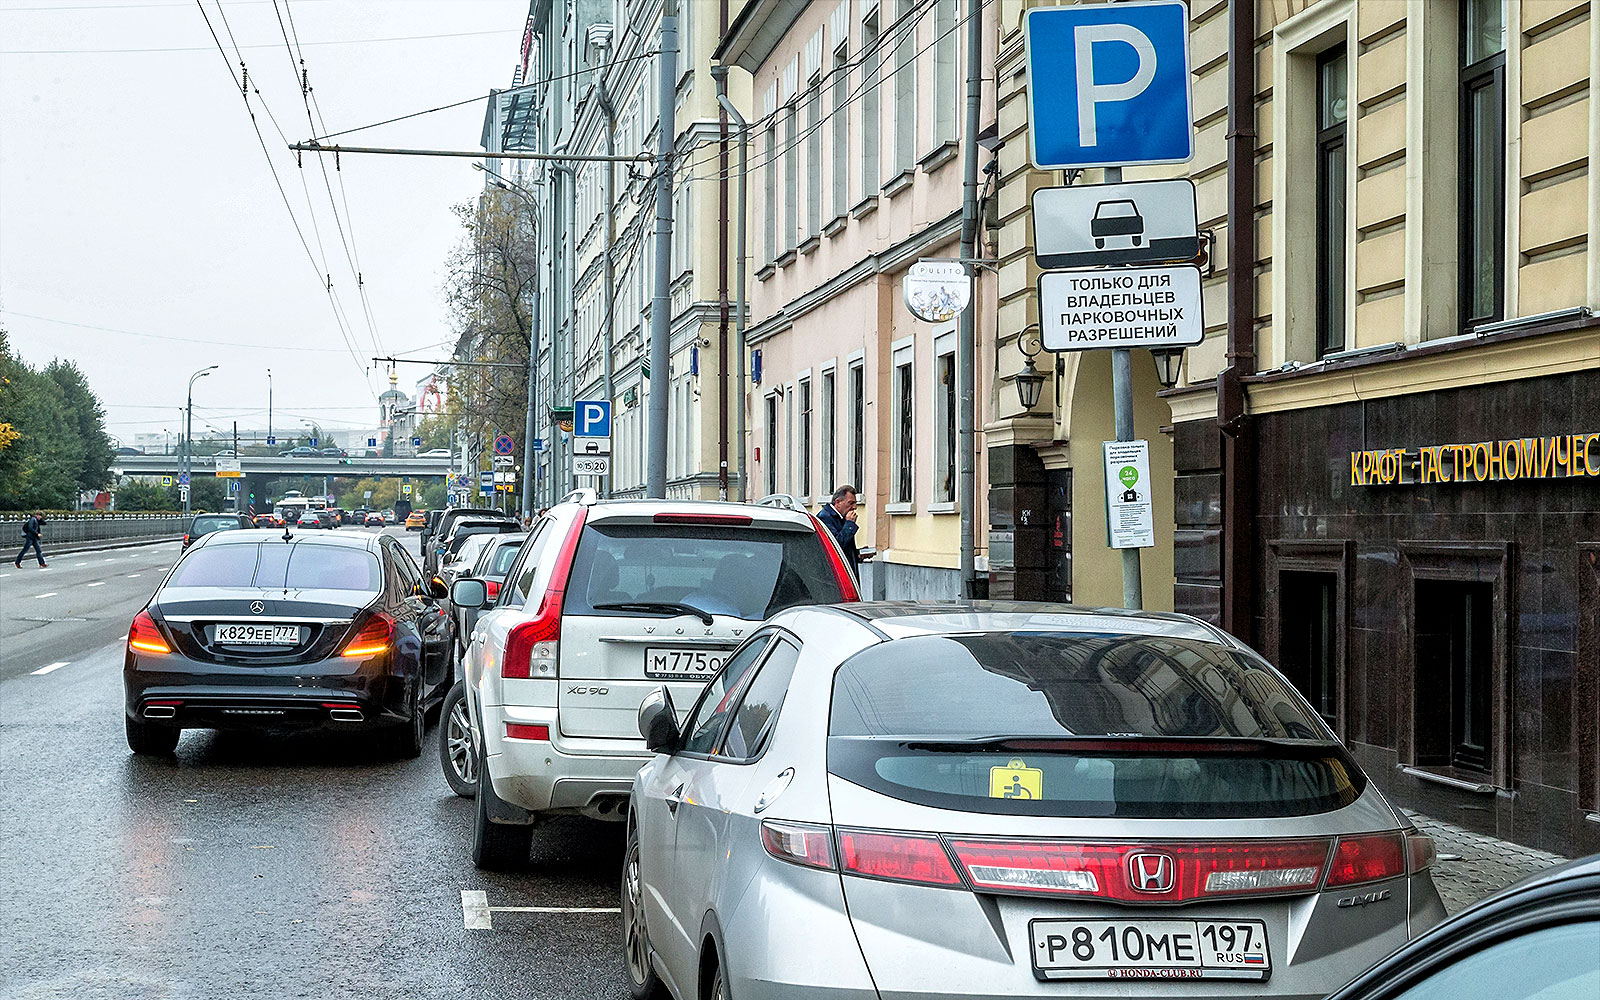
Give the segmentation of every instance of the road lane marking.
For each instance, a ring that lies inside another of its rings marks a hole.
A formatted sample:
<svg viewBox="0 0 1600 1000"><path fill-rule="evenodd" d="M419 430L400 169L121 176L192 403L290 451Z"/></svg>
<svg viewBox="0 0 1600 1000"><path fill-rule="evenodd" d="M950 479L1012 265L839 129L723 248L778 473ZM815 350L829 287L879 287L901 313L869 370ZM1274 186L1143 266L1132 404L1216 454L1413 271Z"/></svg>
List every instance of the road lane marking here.
<svg viewBox="0 0 1600 1000"><path fill-rule="evenodd" d="M462 890L461 894L464 928L471 930L492 930L492 919L488 904L486 891L478 890Z"/></svg>
<svg viewBox="0 0 1600 1000"><path fill-rule="evenodd" d="M73 568L81 567L89 564L86 562L81 562L73 564Z"/></svg>
<svg viewBox="0 0 1600 1000"><path fill-rule="evenodd" d="M47 592L39 595L35 595L34 599L43 599L55 596L58 596L58 592Z"/></svg>
<svg viewBox="0 0 1600 1000"><path fill-rule="evenodd" d="M59 661L40 668L32 672L33 675L46 675L69 664L70 661Z"/></svg>
<svg viewBox="0 0 1600 1000"><path fill-rule="evenodd" d="M97 581L86 584L87 587L94 587L101 586L105 585L106 581Z"/></svg>
<svg viewBox="0 0 1600 1000"><path fill-rule="evenodd" d="M139 577L143 574L137 573L132 574L128 574L126 577L130 579Z"/></svg>

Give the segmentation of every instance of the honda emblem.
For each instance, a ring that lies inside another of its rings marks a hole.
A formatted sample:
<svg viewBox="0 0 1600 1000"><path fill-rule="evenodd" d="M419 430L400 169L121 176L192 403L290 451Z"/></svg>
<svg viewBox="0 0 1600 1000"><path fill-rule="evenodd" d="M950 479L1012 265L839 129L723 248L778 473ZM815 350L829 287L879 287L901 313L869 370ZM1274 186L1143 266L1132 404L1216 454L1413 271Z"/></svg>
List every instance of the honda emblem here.
<svg viewBox="0 0 1600 1000"><path fill-rule="evenodd" d="M1155 894L1165 893L1172 890L1174 883L1175 864L1172 856L1164 853L1139 852L1128 855L1129 878L1131 887L1136 891Z"/></svg>

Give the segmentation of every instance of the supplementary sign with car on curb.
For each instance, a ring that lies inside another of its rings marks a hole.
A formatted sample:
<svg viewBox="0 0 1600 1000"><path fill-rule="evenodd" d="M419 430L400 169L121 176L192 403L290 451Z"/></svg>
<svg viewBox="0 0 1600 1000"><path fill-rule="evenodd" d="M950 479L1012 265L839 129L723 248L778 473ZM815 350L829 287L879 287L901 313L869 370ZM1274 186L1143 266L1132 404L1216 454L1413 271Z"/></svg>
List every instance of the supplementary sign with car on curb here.
<svg viewBox="0 0 1600 1000"><path fill-rule="evenodd" d="M1035 257L1042 268L1071 268L1120 264L1142 264L1193 261L1199 254L1200 247L1194 183L1184 179L1043 188L1033 193L1032 205L1035 230Z"/></svg>
<svg viewBox="0 0 1600 1000"><path fill-rule="evenodd" d="M1112 348L1171 348L1200 344L1205 333L1201 315L1201 279L1199 269L1192 266L1155 267L1043 272L1038 279L1041 337L1044 349L1057 352Z"/></svg>

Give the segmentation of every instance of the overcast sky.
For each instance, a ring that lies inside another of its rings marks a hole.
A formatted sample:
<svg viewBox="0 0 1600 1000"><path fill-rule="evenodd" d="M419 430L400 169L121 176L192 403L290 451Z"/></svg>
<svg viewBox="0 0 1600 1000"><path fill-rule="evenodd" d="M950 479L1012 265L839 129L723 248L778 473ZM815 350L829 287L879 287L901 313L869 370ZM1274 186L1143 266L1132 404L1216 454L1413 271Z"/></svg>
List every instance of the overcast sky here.
<svg viewBox="0 0 1600 1000"><path fill-rule="evenodd" d="M194 0L0 0L0 319L21 357L36 366L59 356L77 361L106 406L110 432L130 443L135 432L177 431L188 376L208 364L220 369L195 383L195 430L267 427L267 369L273 378L273 430L286 436L311 417L330 427L372 427L387 376L368 359L378 353L434 357L451 332L441 290L443 260L461 232L449 209L481 190L482 178L467 159L348 156L326 166L342 224L364 279L378 350L340 237L321 170L309 153L300 171L254 93L249 97L315 264L300 242L228 68L239 62L213 0L204 6L229 54L225 63ZM511 84L528 0L278 0L277 10L292 18L323 121L335 132L470 98ZM272 0L223 0L223 10L254 85L291 142L312 133ZM484 111L481 101L329 141L381 146L476 149ZM353 340L347 343L320 279L324 257ZM410 393L425 369L401 365L401 388Z"/></svg>

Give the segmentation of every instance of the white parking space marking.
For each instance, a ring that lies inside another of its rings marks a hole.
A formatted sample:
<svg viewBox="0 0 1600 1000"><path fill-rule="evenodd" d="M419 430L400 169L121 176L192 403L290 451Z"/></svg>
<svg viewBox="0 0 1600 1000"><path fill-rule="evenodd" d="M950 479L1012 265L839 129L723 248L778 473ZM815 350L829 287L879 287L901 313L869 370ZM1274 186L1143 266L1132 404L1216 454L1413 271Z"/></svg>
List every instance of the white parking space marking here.
<svg viewBox="0 0 1600 1000"><path fill-rule="evenodd" d="M33 675L43 675L48 674L56 670L69 664L70 661L59 661L40 668L32 672Z"/></svg>
<svg viewBox="0 0 1600 1000"><path fill-rule="evenodd" d="M51 597L58 596L58 592L48 592L43 594L35 595L35 599L43 599Z"/></svg>
<svg viewBox="0 0 1600 1000"><path fill-rule="evenodd" d="M620 907L509 906L489 906L486 890L461 890L464 928L472 930L492 930L492 913L586 914L620 914Z"/></svg>

